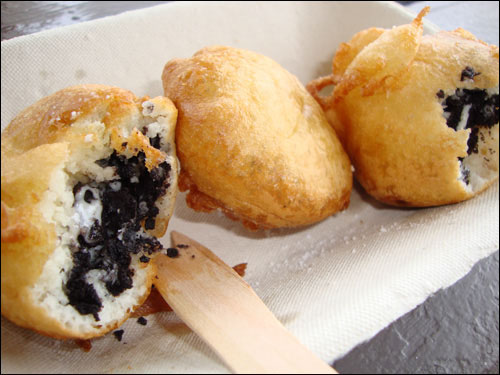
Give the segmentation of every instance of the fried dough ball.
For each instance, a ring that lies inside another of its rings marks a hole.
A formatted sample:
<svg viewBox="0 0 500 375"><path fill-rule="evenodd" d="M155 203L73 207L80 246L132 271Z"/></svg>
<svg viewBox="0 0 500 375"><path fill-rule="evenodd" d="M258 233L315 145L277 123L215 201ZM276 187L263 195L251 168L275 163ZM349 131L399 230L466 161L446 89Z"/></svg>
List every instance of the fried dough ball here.
<svg viewBox="0 0 500 375"><path fill-rule="evenodd" d="M346 149L355 168L355 176L369 194L381 201L392 205L424 207L454 203L468 199L483 191L498 178L499 151L498 142L498 115L499 99L498 92L499 56L498 47L484 43L463 29L422 36L422 17L429 11L428 7L422 10L412 23L387 30L374 28L362 31L354 36L350 42L341 44L333 60L333 74L308 83L308 90L317 98ZM332 95L325 98L320 95L320 90L331 84L335 85Z"/></svg>
<svg viewBox="0 0 500 375"><path fill-rule="evenodd" d="M295 76L268 57L246 50L220 46L201 49L192 58L172 60L166 64L162 76L164 91L180 111L175 136L181 167L179 190L189 190L186 199L188 205L195 210L210 211L220 208L228 217L242 221L245 226L252 229L301 226L317 222L348 206L352 184L352 175L350 161L320 107Z"/></svg>
<svg viewBox="0 0 500 375"><path fill-rule="evenodd" d="M139 98L127 90L103 85L80 85L66 88L39 100L18 114L1 134L1 314L16 324L48 336L61 339L88 339L100 336L120 326L149 295L156 267L150 261L163 248L157 238L164 234L173 211L177 189L177 164L174 139L177 110L167 97Z"/></svg>

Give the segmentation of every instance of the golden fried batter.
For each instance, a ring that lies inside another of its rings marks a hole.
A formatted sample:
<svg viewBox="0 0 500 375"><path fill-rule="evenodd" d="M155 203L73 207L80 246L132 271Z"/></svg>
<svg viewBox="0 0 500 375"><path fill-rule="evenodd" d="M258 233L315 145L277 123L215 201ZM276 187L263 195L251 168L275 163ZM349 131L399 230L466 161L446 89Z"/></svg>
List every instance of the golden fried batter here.
<svg viewBox="0 0 500 375"><path fill-rule="evenodd" d="M326 113L328 119L335 128L355 168L355 176L370 195L388 204L406 206L431 206L458 202L472 197L485 189L498 178L498 47L486 44L463 29L422 36L422 18L430 9L424 8L411 24L399 26L389 30L369 29L356 34L350 42L342 44L334 57L332 75L315 80L308 85L308 89L319 101ZM319 96L319 90L330 84L335 85L332 95L326 98Z"/></svg>
<svg viewBox="0 0 500 375"><path fill-rule="evenodd" d="M141 257L147 250L146 245L156 246L152 236L162 236L172 215L177 189L177 164L174 139L177 110L167 97L138 98L130 92L119 88L101 85L82 85L66 88L36 102L17 115L1 135L1 314L18 325L52 337L85 339L100 336L119 326L148 296L155 272L154 265L147 261L160 249L150 247L147 259ZM162 183L154 190L154 178ZM156 194L147 203L147 194Z"/></svg>
<svg viewBox="0 0 500 375"><path fill-rule="evenodd" d="M196 210L209 211L219 208L231 218L239 219L249 228L293 227L314 223L346 207L349 202L352 180L349 160L320 107L297 79L270 58L247 50L218 46L203 48L191 58L174 60L167 63L162 76L165 95L172 99L179 111L176 139L181 167L179 187L181 191L189 190L187 204Z"/></svg>

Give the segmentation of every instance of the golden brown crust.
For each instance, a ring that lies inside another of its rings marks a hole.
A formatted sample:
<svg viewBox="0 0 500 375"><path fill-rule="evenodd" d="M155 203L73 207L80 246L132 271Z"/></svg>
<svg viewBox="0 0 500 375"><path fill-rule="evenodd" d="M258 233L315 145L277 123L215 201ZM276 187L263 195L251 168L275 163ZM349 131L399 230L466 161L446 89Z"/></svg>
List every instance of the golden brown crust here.
<svg viewBox="0 0 500 375"><path fill-rule="evenodd" d="M55 324L50 319L46 319L46 315L41 309L34 306L29 288L36 283L43 269L44 264L54 249L56 238L55 227L44 220L41 213L36 209L36 205L42 198L49 185L49 178L53 169L67 157L68 151L66 144L59 144L44 145L11 158L2 152L1 204L2 208L1 274L1 304L2 314L17 324L28 328L32 321L38 321L40 329L47 332L51 332ZM53 158L46 157L51 154Z"/></svg>
<svg viewBox="0 0 500 375"><path fill-rule="evenodd" d="M112 323L102 327L101 331L86 333L78 332L63 325L48 316L45 310L34 305L32 300L26 292L17 296L15 302L9 302L6 308L2 307L2 314L16 324L22 327L30 329L42 335L61 340L72 339L78 339L85 340L95 338L103 335L119 327L131 316L132 312L139 308L147 299L149 295L155 273L151 267L148 271L148 275L146 283L147 287L146 292L139 297L135 305L131 308L129 313L125 314L118 320Z"/></svg>
<svg viewBox="0 0 500 375"><path fill-rule="evenodd" d="M39 100L36 104L29 107L16 116L2 134L2 138L7 137L16 146L14 151L19 153L43 144L53 143L62 138L64 134L77 119L90 114L94 114L108 127L118 124L130 113L130 107L137 107L137 100L133 94L128 91L114 87L102 85L81 85L66 88Z"/></svg>
<svg viewBox="0 0 500 375"><path fill-rule="evenodd" d="M187 198L188 204L195 209L208 211L218 207L229 216L241 220L247 227L256 228L291 227L309 224L318 221L347 206L352 182L349 160L318 105L296 78L271 59L249 51L215 45L198 51L192 58L174 60L167 63L162 76L165 94L171 98L180 112L176 133L177 149L182 168L180 190L190 190Z"/></svg>
<svg viewBox="0 0 500 375"><path fill-rule="evenodd" d="M386 29L377 28L373 27L359 32L353 36L349 43L341 43L338 48L332 61L332 72L334 72L336 78L335 81L339 81L343 76L348 67L361 50L374 41L384 33Z"/></svg>
<svg viewBox="0 0 500 375"><path fill-rule="evenodd" d="M372 42L359 49L359 53L355 57L347 56L348 66L343 73L333 93L334 101L338 101L356 88L360 88L362 96L368 96L394 89L398 87L398 78L406 72L407 68L414 59L419 47L423 29L422 17L429 11L429 7L425 7L414 20L411 24L400 26L388 32L381 33L373 39L377 42ZM343 56L336 60L338 66ZM358 43L356 38L354 44ZM369 39L363 41L368 43Z"/></svg>
<svg viewBox="0 0 500 375"><path fill-rule="evenodd" d="M17 324L55 338L73 338L86 339L101 335L117 327L128 318L128 313L98 330L83 332L63 324L49 315L34 299L32 289L39 279L49 258L55 251L57 240L55 224L49 223L40 208L45 198L55 172L67 168L68 160L82 150L86 150L96 142L110 143L119 153L135 155L141 150L145 152L147 168L152 168L165 160L167 155L149 144L149 139L131 125L136 123L142 115L144 101L154 102L156 111L169 116L172 127L170 135L164 136L171 141L171 153L173 193L168 199L175 199L177 164L175 154L174 130L177 112L172 102L166 98L138 98L128 91L119 88L101 85L81 85L67 88L41 100L21 112L2 133L1 206L1 265L2 315ZM152 232L158 237L164 234L173 209L173 201L158 215L155 228ZM145 279L145 293L137 298L136 307L143 303L149 293L154 273L153 264L146 267L142 262L138 267L147 268ZM83 119L87 121L83 131L75 123ZM125 128L130 129L130 134L121 132ZM105 131L100 130L99 124L104 124Z"/></svg>
<svg viewBox="0 0 500 375"><path fill-rule="evenodd" d="M449 96L458 88L492 89L498 86L498 47L485 44L463 29L421 37L422 27L421 17L426 13L425 8L412 23L384 31L361 49L358 42L363 39L356 36L342 47L334 58L332 77L329 81L336 85L331 97L319 99L329 120L337 131L355 167L355 175L367 192L382 202L398 206L430 206L460 202L473 196L487 188L496 178L474 191L462 183L459 159L467 156L469 129L456 131L447 126L442 106L436 94L441 90ZM481 72L472 80L461 80L461 72L468 66L473 67L476 72ZM328 79L310 82L309 89L318 96L317 86ZM357 52L355 58L344 50ZM487 168L495 168L498 179L498 166L491 165Z"/></svg>

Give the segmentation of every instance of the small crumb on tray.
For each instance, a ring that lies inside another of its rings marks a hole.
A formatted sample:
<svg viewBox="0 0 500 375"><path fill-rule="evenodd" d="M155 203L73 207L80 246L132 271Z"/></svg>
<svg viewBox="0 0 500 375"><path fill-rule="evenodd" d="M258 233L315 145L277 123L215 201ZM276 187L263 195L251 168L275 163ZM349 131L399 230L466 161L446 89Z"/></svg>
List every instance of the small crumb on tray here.
<svg viewBox="0 0 500 375"><path fill-rule="evenodd" d="M167 256L171 258L174 258L178 256L179 254L178 249L174 248L168 248L167 251Z"/></svg>
<svg viewBox="0 0 500 375"><path fill-rule="evenodd" d="M91 342L90 340L86 340L76 339L75 342L75 344L81 348L84 352L88 352L91 350L92 346Z"/></svg>
<svg viewBox="0 0 500 375"><path fill-rule="evenodd" d="M118 341L121 341L124 333L124 330L116 330L118 331L114 331L113 334Z"/></svg>

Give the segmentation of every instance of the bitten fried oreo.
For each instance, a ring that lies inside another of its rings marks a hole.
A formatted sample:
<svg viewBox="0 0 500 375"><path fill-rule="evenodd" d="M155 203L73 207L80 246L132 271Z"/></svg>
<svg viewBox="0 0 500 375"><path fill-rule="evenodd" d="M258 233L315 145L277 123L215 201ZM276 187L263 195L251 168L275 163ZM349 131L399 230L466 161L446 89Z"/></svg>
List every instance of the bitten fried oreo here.
<svg viewBox="0 0 500 375"><path fill-rule="evenodd" d="M165 95L172 99L179 111L176 138L177 150L181 165L179 187L181 191L189 191L186 198L188 205L196 210L207 211L220 209L229 217L240 220L249 228L293 227L314 223L348 206L352 184L352 177L349 160L320 107L295 77L270 58L247 50L220 46L203 48L191 58L172 60L166 64L162 76Z"/></svg>
<svg viewBox="0 0 500 375"><path fill-rule="evenodd" d="M498 179L499 155L499 95L498 91L499 69L499 47L482 42L463 29L422 36L422 18L429 9L425 8L412 23L387 30L372 28L356 34L350 42L341 44L333 60L333 74L309 83L308 88L321 104L347 151L355 168L355 176L370 195L388 204L403 206L432 206L459 202L470 198L484 190ZM332 95L326 98L319 96L319 90L331 84L335 85Z"/></svg>
<svg viewBox="0 0 500 375"><path fill-rule="evenodd" d="M1 142L1 246L1 281L2 315L19 325L52 337L87 339L101 335L119 326L146 298L150 291L154 270L150 260L163 247L156 238L164 234L173 209L177 186L177 163L174 138L177 110L168 97L138 98L126 90L102 85L84 85L66 88L37 102L20 113L2 133Z"/></svg>

